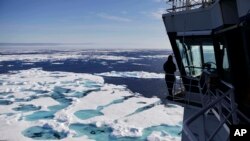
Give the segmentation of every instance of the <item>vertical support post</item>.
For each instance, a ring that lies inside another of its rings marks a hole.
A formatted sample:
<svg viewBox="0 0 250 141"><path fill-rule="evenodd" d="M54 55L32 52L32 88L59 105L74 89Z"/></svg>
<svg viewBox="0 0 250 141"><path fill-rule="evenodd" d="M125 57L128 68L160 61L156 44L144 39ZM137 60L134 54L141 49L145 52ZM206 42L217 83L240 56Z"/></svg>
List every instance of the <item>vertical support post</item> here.
<svg viewBox="0 0 250 141"><path fill-rule="evenodd" d="M206 120L205 117L206 119L206 114L205 116L206 112L205 111L202 115L202 121L203 119L202 123L202 127L203 131L202 129L201 133L202 131L200 140L202 141L206 141L206 122L205 124Z"/></svg>
<svg viewBox="0 0 250 141"><path fill-rule="evenodd" d="M186 4L185 7L186 5L186 10L189 10L190 8L190 0L186 0Z"/></svg>
<svg viewBox="0 0 250 141"><path fill-rule="evenodd" d="M172 7L174 13L175 11L175 7L176 9L175 4L175 0L172 0L173 4L172 2Z"/></svg>
<svg viewBox="0 0 250 141"><path fill-rule="evenodd" d="M222 117L222 106L221 102L217 104L218 111L219 113L219 117L220 123L222 123L224 118L222 120L223 115ZM216 90L216 97L219 97L219 93L217 89Z"/></svg>
<svg viewBox="0 0 250 141"><path fill-rule="evenodd" d="M231 110L235 112L231 114L233 115L232 116L233 124L237 124L238 121L237 116L237 112L233 110L237 108L235 102L234 94L233 90L235 89L232 89L230 93L231 105Z"/></svg>

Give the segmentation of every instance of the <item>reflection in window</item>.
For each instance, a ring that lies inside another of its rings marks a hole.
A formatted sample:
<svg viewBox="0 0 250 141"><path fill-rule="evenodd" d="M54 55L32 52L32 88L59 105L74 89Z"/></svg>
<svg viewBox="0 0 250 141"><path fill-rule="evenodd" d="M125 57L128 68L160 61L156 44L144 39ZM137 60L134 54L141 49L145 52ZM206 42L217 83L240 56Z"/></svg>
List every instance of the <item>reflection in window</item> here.
<svg viewBox="0 0 250 141"><path fill-rule="evenodd" d="M209 63L211 64L211 68L216 68L216 63L214 49L212 45L203 45L203 49L204 63L210 62Z"/></svg>
<svg viewBox="0 0 250 141"><path fill-rule="evenodd" d="M201 70L202 66L201 56L200 47L201 46L196 45L195 45L191 46L191 48L192 56L191 54L192 58L192 64L193 68L192 75L197 76L201 74L202 68Z"/></svg>
<svg viewBox="0 0 250 141"><path fill-rule="evenodd" d="M203 66L204 64L202 63L209 63L211 66L211 68L216 69L216 62L214 48L212 40L208 39L195 39L191 38L193 39L186 39L184 43L182 42L178 39L176 41L182 60L183 65L186 72L186 74L193 76L199 76L202 72Z"/></svg>
<svg viewBox="0 0 250 141"><path fill-rule="evenodd" d="M179 49L182 60L182 62L184 66L186 73L189 74L190 72L189 68L187 67L189 63L187 58L188 56L187 52L186 51L186 47L184 47L182 43L181 44L180 40L177 39L176 41L178 48Z"/></svg>
<svg viewBox="0 0 250 141"><path fill-rule="evenodd" d="M224 49L223 63L223 68L224 70L228 70L229 68L228 57L227 53L227 49L225 48Z"/></svg>

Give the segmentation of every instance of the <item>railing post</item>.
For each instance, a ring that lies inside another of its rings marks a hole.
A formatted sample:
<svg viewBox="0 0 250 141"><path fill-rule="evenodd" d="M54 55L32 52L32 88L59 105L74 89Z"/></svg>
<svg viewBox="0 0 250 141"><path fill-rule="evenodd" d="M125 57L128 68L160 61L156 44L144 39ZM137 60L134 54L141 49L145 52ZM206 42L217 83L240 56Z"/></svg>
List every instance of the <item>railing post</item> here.
<svg viewBox="0 0 250 141"><path fill-rule="evenodd" d="M189 10L190 8L190 0L186 0L186 10Z"/></svg>
<svg viewBox="0 0 250 141"><path fill-rule="evenodd" d="M188 119L184 121L184 124L183 129L185 133L189 138L191 140L208 141L213 140L222 128L224 128L225 132L229 134L229 130L227 125L224 123L227 123L230 119L231 116L233 119L233 123L234 125L237 121L237 115L235 114L237 110L237 106L234 101L234 92L233 94L234 89L232 85L228 84L223 81L220 82L225 85L229 89L225 92L224 92L219 89L215 89L216 93L215 95L216 99L209 102L209 104L202 108L201 111L197 112L196 114L192 116ZM213 110L213 113L216 118L217 117L218 122L219 120L219 125L213 129L212 134L208 133L206 121L208 119L207 114L210 110L216 108L217 106L218 110L219 111ZM196 120L198 122L202 122L200 126L201 130L198 131L199 135L198 138L196 137L190 128L191 124ZM228 114L224 117L222 110L223 106L223 101L228 98L229 97L231 101L230 100L231 109ZM222 137L224 141L224 139L228 139L228 135ZM222 95L219 94L222 93Z"/></svg>
<svg viewBox="0 0 250 141"><path fill-rule="evenodd" d="M231 103L231 109L232 111L237 108L235 103L234 90L235 89L231 89L230 95ZM237 116L237 112L234 112L233 114L232 112L232 116L233 124L237 124L238 122Z"/></svg>
<svg viewBox="0 0 250 141"><path fill-rule="evenodd" d="M215 105L218 110L219 117L219 121L221 124L222 120L222 113L223 115L222 110L222 104L220 101L219 103ZM215 91L215 96L218 97L219 97L219 92L217 88Z"/></svg>
<svg viewBox="0 0 250 141"><path fill-rule="evenodd" d="M205 116L206 113L207 112L203 113L202 119L203 121L202 127L203 125L202 129L203 127L203 131L200 132L202 132L201 136L203 137L202 140L202 141L206 141L206 114Z"/></svg>

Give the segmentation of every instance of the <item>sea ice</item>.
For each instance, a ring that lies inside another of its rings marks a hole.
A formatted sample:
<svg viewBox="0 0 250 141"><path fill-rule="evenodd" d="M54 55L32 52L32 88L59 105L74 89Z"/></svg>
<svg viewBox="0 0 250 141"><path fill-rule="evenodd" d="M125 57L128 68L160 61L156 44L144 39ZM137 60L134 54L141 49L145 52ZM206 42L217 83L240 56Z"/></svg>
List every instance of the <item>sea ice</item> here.
<svg viewBox="0 0 250 141"><path fill-rule="evenodd" d="M167 55L143 55L139 57L145 58L154 59L156 59L167 58L169 56Z"/></svg>
<svg viewBox="0 0 250 141"><path fill-rule="evenodd" d="M0 58L0 62L7 61L23 61L21 62L25 65L32 65L32 63L49 61L56 65L62 64L61 60L62 61L70 59L71 60L75 60L79 59L84 60L88 59L89 60L103 60L122 61L135 60L139 60L142 58L129 57L123 56L107 55L103 54L99 55L83 54L80 53L82 52L76 52L70 51L72 52L63 53L65 52L52 53L32 54L26 54L8 55L1 55ZM7 66L10 67L14 65L12 65Z"/></svg>
<svg viewBox="0 0 250 141"><path fill-rule="evenodd" d="M166 133L157 131L153 131L155 132L152 132L152 134L150 134L147 138L148 141L179 141L182 139L179 137L175 137L171 136Z"/></svg>
<svg viewBox="0 0 250 141"><path fill-rule="evenodd" d="M106 84L101 76L87 74L64 72L52 72L44 71L37 68L27 70L13 71L8 74L4 74L0 76L0 100L2 101L0 105L0 140L28 140L39 139L46 140L50 139L73 140L98 140L102 139L107 140L150 140L157 139L162 140L166 139L175 140L181 140L178 134L181 130L181 125L183 114L183 108L179 106L166 106L161 103L160 99L155 97L151 98L147 98L137 93L132 92L123 85ZM143 72L127 72L124 77L147 78L163 78L163 74L158 74ZM112 72L119 76L122 74L118 72ZM162 130L167 133L157 133Z"/></svg>
<svg viewBox="0 0 250 141"><path fill-rule="evenodd" d="M156 73L141 71L134 71L130 72L124 71L125 72L110 71L112 72L97 73L95 74L99 76L114 77L118 77L133 78L148 79L162 79L164 78L164 74L160 73Z"/></svg>

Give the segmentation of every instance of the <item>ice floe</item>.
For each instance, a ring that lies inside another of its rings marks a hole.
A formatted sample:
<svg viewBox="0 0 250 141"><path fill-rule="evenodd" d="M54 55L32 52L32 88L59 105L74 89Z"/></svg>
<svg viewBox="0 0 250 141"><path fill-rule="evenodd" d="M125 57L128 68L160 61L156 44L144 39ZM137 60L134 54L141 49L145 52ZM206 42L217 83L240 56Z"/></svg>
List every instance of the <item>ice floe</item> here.
<svg viewBox="0 0 250 141"><path fill-rule="evenodd" d="M34 65L34 63L30 62L23 62L22 65Z"/></svg>
<svg viewBox="0 0 250 141"><path fill-rule="evenodd" d="M120 85L106 84L101 76L87 74L55 71L53 72L44 71L38 68L34 68L29 70L13 71L7 74L0 75L0 98L1 102L0 107L0 140L84 140L100 140L104 141L115 140L119 141L126 140L180 140L181 124L183 116L183 108L176 105L164 105L158 97L146 98L139 94L131 91L124 85ZM133 72L132 74L127 73L125 77L146 78L163 78L163 74L158 74L143 72ZM121 77L120 73L114 72Z"/></svg>
<svg viewBox="0 0 250 141"><path fill-rule="evenodd" d="M91 60L104 60L119 61L138 60L142 58L130 57L118 55L106 55L104 54L96 55L97 53L96 51L95 54L82 54L78 52L71 52L63 53L65 52L60 52L58 53L53 53L35 54L15 54L1 55L0 58L0 62L5 61L21 61L25 63L23 64L29 64L37 62L43 62L47 61L54 62L51 64L61 64L61 62L56 62L59 61L63 61L69 59L74 60L72 59ZM11 67L10 65L9 67Z"/></svg>
<svg viewBox="0 0 250 141"><path fill-rule="evenodd" d="M133 65L142 66L151 66L149 64L145 64L137 63L132 63Z"/></svg>
<svg viewBox="0 0 250 141"><path fill-rule="evenodd" d="M170 55L143 55L139 57L146 58L152 59L150 58L154 59L157 59L166 58Z"/></svg>
<svg viewBox="0 0 250 141"><path fill-rule="evenodd" d="M90 57L92 58L90 59L97 59L104 60L108 60L121 61L121 60L125 61L132 60L137 60L141 58L130 57L122 56L107 55L94 55Z"/></svg>
<svg viewBox="0 0 250 141"><path fill-rule="evenodd" d="M154 131L153 133L152 131L152 135L151 133L147 138L148 141L177 141L181 140L180 137L176 137L170 136L170 135L166 133L161 131L162 132L157 131L159 132Z"/></svg>
<svg viewBox="0 0 250 141"><path fill-rule="evenodd" d="M126 71L122 72L112 71L111 72L97 73L96 74L96 75L110 77L118 77L133 78L149 79L162 79L164 78L164 74L162 73L144 72L146 71L132 71L130 72Z"/></svg>

